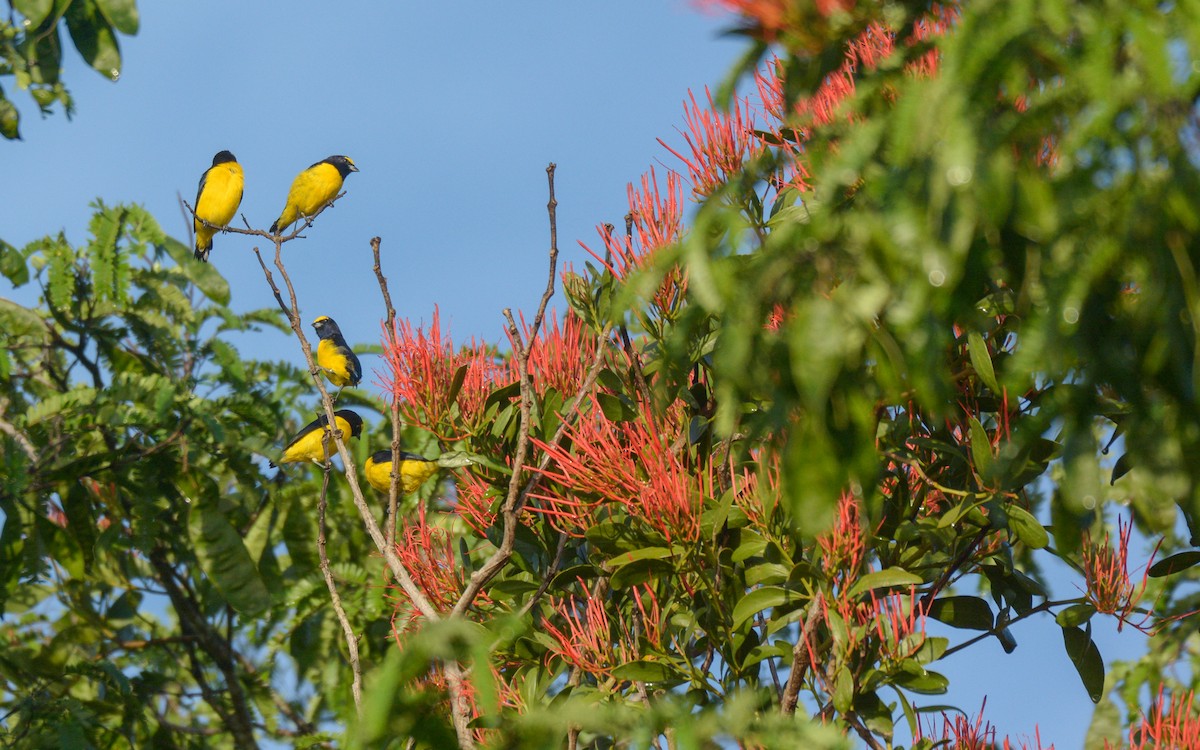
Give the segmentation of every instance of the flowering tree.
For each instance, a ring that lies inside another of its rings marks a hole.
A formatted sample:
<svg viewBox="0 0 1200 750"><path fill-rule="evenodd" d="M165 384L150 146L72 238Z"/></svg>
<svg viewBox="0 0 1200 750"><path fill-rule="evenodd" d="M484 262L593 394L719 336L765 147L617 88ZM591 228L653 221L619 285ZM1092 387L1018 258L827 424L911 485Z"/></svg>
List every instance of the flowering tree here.
<svg viewBox="0 0 1200 750"><path fill-rule="evenodd" d="M1 497L5 517L3 595L31 613L6 629L13 653L0 666L21 737L85 736L88 741L253 747L262 735L310 746L332 744L338 721L352 746L487 747L1049 747L1054 738L1007 738L981 714L926 709L950 686L937 662L988 638L1015 649L1014 623L1054 617L1077 675L1054 676L1098 702L1092 746L1189 747L1200 741L1194 708L1196 576L1200 433L1195 389L1198 235L1196 145L1200 73L1184 63L1200 43L1194 4L1033 2L940 4L725 0L751 47L725 85L686 97L681 137L662 140L679 170L653 168L630 185L624 227L601 224L584 266L559 272L553 164L549 170L547 290L527 317L506 311L504 342L455 345L434 310L425 326L396 319L373 242L384 305L382 403L353 402L391 417L359 438L331 432L345 481L328 464L279 487L248 457L294 421L315 384L321 414L334 415L279 249L300 236L237 229L275 246L275 270L261 266L284 316L254 314L295 333L308 370L240 360L219 335L200 337L206 320L234 321L219 277L135 210L100 208L88 248L47 240L19 251L1 245L0 268L15 283L42 282L46 309L0 308L14 339L0 363L10 377L0 411L6 462L18 480ZM358 473L373 437L436 459L445 472L412 497L372 498ZM1150 634L1155 646L1140 663L1105 667L1090 628L1102 616ZM1052 599L1042 568L1053 557L1078 571L1078 596ZM134 617L144 590L165 591L173 618ZM1131 569L1130 547L1151 536L1157 563ZM300 689L283 691L272 665L285 654ZM177 290L192 283L205 293L196 307ZM153 533L165 526L188 528L184 541ZM930 620L946 624L961 638L930 634ZM72 367L93 376L91 387L71 382ZM561 287L565 313L549 306Z"/></svg>
<svg viewBox="0 0 1200 750"><path fill-rule="evenodd" d="M1015 649L1011 625L1031 617L1055 617L1083 688L1099 704L1095 743L1175 748L1200 741L1189 710L1196 644L1182 620L1196 607L1185 585L1200 557L1176 536L1176 512L1196 531L1192 312L1191 269L1197 248L1193 202L1196 75L1171 63L1189 45L1193 9L1123 6L1102 11L1065 4L788 3L714 2L736 12L754 47L724 88L686 99L682 147L665 142L681 172L651 170L630 188L624 231L602 224L587 267L562 276L570 309L558 327L544 325L545 298L532 326L510 325L508 359L476 345L457 351L436 329L388 333L391 396L409 422L482 459L457 476L449 503L462 522L430 538L425 515L406 533L432 542L405 552L413 569L437 572L426 593L488 630L466 673L476 696L466 703L475 731L459 743L595 745L625 741L689 745L726 735L744 746L838 746L850 734L877 748L908 735L915 746L985 747L1001 740L981 716L920 721L923 697L947 691L936 661L989 637ZM1110 616L1172 647L1114 672L1129 731L1122 740L1090 622ZM1048 555L1079 571L1080 596L1053 600L1040 573ZM1155 565L1131 571L1133 526L1160 538ZM400 595L396 643L403 653L424 629ZM930 618L978 634L955 642L926 634ZM1159 695L1148 709L1136 697L1147 683ZM1118 41L1099 28L1143 29ZM1115 442L1124 454L1110 466L1102 457ZM440 690L435 660L422 684ZM1038 736L1002 744L1042 747Z"/></svg>

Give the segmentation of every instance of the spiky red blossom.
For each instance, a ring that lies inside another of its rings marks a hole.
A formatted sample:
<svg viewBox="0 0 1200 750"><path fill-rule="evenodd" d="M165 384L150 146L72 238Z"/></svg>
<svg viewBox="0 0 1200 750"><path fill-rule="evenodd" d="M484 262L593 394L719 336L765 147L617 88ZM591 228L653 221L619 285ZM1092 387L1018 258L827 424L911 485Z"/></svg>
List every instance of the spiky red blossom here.
<svg viewBox="0 0 1200 750"><path fill-rule="evenodd" d="M1200 747L1200 711L1193 691L1177 692L1167 701L1164 688L1161 684L1149 714L1142 712L1141 721L1129 728L1128 750L1175 750ZM1112 747L1106 739L1105 744L1106 750Z"/></svg>
<svg viewBox="0 0 1200 750"><path fill-rule="evenodd" d="M1128 564L1128 548L1133 525L1118 518L1118 540L1115 550L1111 544L1111 539L1108 534L1098 543L1087 533L1084 537L1082 551L1083 570L1086 584L1086 599L1100 612L1118 617L1118 632L1127 623L1140 629L1149 618L1149 614L1137 623L1129 622L1129 617L1141 600L1147 586L1151 555L1139 588L1131 581Z"/></svg>
<svg viewBox="0 0 1200 750"><path fill-rule="evenodd" d="M561 629L550 619L543 621L543 628L555 642L550 649L567 663L576 668L593 675L611 675L611 670L620 664L614 648L614 641L606 606L602 597L589 596L583 599L572 596L558 601L554 608L565 626Z"/></svg>
<svg viewBox="0 0 1200 750"><path fill-rule="evenodd" d="M838 501L838 516L833 528L818 538L818 543L823 553L821 564L827 575L844 591L848 589L858 577L865 559L865 548L864 533L860 502L852 493L843 492Z"/></svg>
<svg viewBox="0 0 1200 750"><path fill-rule="evenodd" d="M729 112L719 112L713 101L711 92L706 88L707 108L698 104L692 91L688 92L689 101L684 103L687 132L682 133L690 151L690 159L659 138L661 144L687 165L695 194L702 197L709 195L736 175L748 160L765 149L764 144L754 132L755 128L753 114L747 100L735 99Z"/></svg>
<svg viewBox="0 0 1200 750"><path fill-rule="evenodd" d="M610 502L624 506L628 512L662 534L669 541L695 541L699 537L700 511L704 496L711 491L711 477L687 468L677 450L671 448L674 436L664 433L650 417L616 423L605 416L597 398L593 396L590 413L567 430L570 448L533 439L535 445L551 457L552 463L542 473L559 486L546 491L562 497L597 497L601 503Z"/></svg>
<svg viewBox="0 0 1200 750"><path fill-rule="evenodd" d="M409 320L398 320L394 331L383 330L383 355L388 369L382 374L381 384L394 403L398 402L400 411L405 421L439 434L457 401L464 424L473 427L482 411L482 405L495 386L503 370L487 347L474 345L463 351L455 351L450 337L442 333L439 310L436 305L428 329L423 326L414 328ZM464 364L467 368L462 385L456 395L451 387L457 372Z"/></svg>
<svg viewBox="0 0 1200 750"><path fill-rule="evenodd" d="M557 391L564 400L571 398L578 392L593 361L599 344L598 337L573 310L568 310L560 325L557 315L551 310L536 337L530 340L530 328L522 314L520 322L524 341L528 342L529 354L528 367L535 391L543 396L551 388ZM515 360L510 360L508 377L514 383L518 378Z"/></svg>
<svg viewBox="0 0 1200 750"><path fill-rule="evenodd" d="M394 550L414 582L438 612L448 611L454 604L465 586L466 576L459 563L455 541L445 529L433 526L427 522L425 507L421 505L416 523L405 519ZM409 602L407 594L395 583L391 587L399 605L393 618L393 632L399 643L402 632L422 615ZM481 591L476 600L487 600L487 595Z"/></svg>
<svg viewBox="0 0 1200 750"><path fill-rule="evenodd" d="M488 529L494 525L498 513L493 508L500 495L488 482L470 472L464 472L457 478L455 511L461 519L481 537L486 537Z"/></svg>
<svg viewBox="0 0 1200 750"><path fill-rule="evenodd" d="M1032 741L1028 738L1019 741L1019 745L1006 736L998 746L996 739L997 730L982 718L987 704L985 697L979 713L972 719L961 713L956 713L952 718L943 711L942 716L942 724L940 735L933 726L928 727L928 738L934 740L936 746L951 750L1054 750L1054 745L1043 746L1040 737L1040 733L1035 726L1035 735ZM927 738L919 723L917 740Z"/></svg>
<svg viewBox="0 0 1200 750"><path fill-rule="evenodd" d="M682 206L683 198L681 178L677 172L668 171L665 193L660 190L654 168L642 176L640 189L632 183L628 185L629 219L634 230L633 237L616 236L608 224L597 228L605 248L604 254L594 251L581 241L581 247L600 262L619 280L624 281L632 273L645 267L658 251L678 241L682 234ZM667 270L651 300L658 309L664 311L674 311L682 301L687 288L687 273L677 265Z"/></svg>

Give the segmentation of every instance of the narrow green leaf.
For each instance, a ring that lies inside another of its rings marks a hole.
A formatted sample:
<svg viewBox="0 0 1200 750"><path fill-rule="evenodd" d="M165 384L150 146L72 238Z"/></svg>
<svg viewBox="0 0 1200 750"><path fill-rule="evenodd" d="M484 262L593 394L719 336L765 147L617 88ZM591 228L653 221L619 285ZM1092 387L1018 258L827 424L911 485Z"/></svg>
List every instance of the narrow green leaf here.
<svg viewBox="0 0 1200 750"><path fill-rule="evenodd" d="M1073 628L1081 625L1088 621L1098 611L1091 604L1081 603L1066 608L1060 611L1056 616L1056 621L1062 628Z"/></svg>
<svg viewBox="0 0 1200 750"><path fill-rule="evenodd" d="M765 609L799 602L801 598L800 594L795 591L776 586L769 586L753 590L739 600L732 613L733 625L735 629L739 628L744 622Z"/></svg>
<svg viewBox="0 0 1200 750"><path fill-rule="evenodd" d="M985 600L972 596L951 596L938 599L933 602L929 609L928 615L937 620L957 628L986 631L992 629L994 622L994 618L991 608Z"/></svg>
<svg viewBox="0 0 1200 750"><path fill-rule="evenodd" d="M111 27L100 12L95 0L74 0L69 6L65 15L68 31L77 50L91 67L112 80L116 80L120 74L121 63L118 43Z"/></svg>
<svg viewBox="0 0 1200 750"><path fill-rule="evenodd" d="M854 680L848 669L844 666L838 670L836 677L832 697L833 706L840 712L844 714L850 710L853 704L854 692Z"/></svg>
<svg viewBox="0 0 1200 750"><path fill-rule="evenodd" d="M606 393L598 393L597 398L605 417L614 422L622 422L633 421L638 417L638 413L623 398Z"/></svg>
<svg viewBox="0 0 1200 750"><path fill-rule="evenodd" d="M221 274L215 263L205 263L194 259L192 250L177 240L167 237L161 242L161 247L174 261L186 279L192 282L201 293L214 302L223 306L230 302L230 291L228 283ZM271 314L278 312L276 308L271 310Z"/></svg>
<svg viewBox="0 0 1200 750"><path fill-rule="evenodd" d="M620 665L613 669L613 676L621 680L626 680L634 682L665 682L680 681L684 679L667 663L643 659Z"/></svg>
<svg viewBox="0 0 1200 750"><path fill-rule="evenodd" d="M1191 550L1176 554L1159 561L1150 567L1148 573L1149 577L1164 577L1184 570L1200 563L1200 550Z"/></svg>
<svg viewBox="0 0 1200 750"><path fill-rule="evenodd" d="M895 677L896 684L912 692L928 695L938 695L943 694L948 690L949 680L943 674L926 670L919 674L914 674L907 672L902 672Z"/></svg>
<svg viewBox="0 0 1200 750"><path fill-rule="evenodd" d="M1025 509L1014 503L1010 503L1004 507L1008 517L1009 530L1014 533L1021 542L1031 549L1043 549L1049 544L1049 537L1043 526Z"/></svg>
<svg viewBox="0 0 1200 750"><path fill-rule="evenodd" d="M135 0L97 0L99 10L114 28L124 34L129 35L137 34L139 29L139 15Z"/></svg>
<svg viewBox="0 0 1200 750"><path fill-rule="evenodd" d="M15 105L0 93L0 135L9 140L20 140L19 123L20 118L19 113Z"/></svg>
<svg viewBox="0 0 1200 750"><path fill-rule="evenodd" d="M1104 664L1098 649L1089 634L1079 627L1062 628L1065 650L1075 667L1088 694L1093 703L1098 703L1103 695L1104 679Z"/></svg>
<svg viewBox="0 0 1200 750"><path fill-rule="evenodd" d="M448 390L448 403L453 403L455 402L464 382L471 364L464 364L457 369L453 377Z"/></svg>
<svg viewBox="0 0 1200 750"><path fill-rule="evenodd" d="M980 334L972 331L968 336L968 351L972 365L981 382L985 385L994 393L1000 394L1000 388L994 370L992 361L987 349L986 343Z"/></svg>
<svg viewBox="0 0 1200 750"><path fill-rule="evenodd" d="M858 580L847 594L852 598L869 591L884 588L919 585L924 582L920 576L898 567L892 567L868 574Z"/></svg>
<svg viewBox="0 0 1200 750"><path fill-rule="evenodd" d="M33 28L38 28L49 15L53 6L53 0L14 0L13 6L25 19L29 21L29 26Z"/></svg>
<svg viewBox="0 0 1200 750"><path fill-rule="evenodd" d="M975 469L980 475L987 475L990 469L994 459L991 442L981 423L974 417L969 417L969 426L971 450Z"/></svg>
<svg viewBox="0 0 1200 750"><path fill-rule="evenodd" d="M214 503L202 499L193 501L188 513L188 534L201 566L230 606L241 614L251 616L265 609L270 602L270 594L240 536Z"/></svg>

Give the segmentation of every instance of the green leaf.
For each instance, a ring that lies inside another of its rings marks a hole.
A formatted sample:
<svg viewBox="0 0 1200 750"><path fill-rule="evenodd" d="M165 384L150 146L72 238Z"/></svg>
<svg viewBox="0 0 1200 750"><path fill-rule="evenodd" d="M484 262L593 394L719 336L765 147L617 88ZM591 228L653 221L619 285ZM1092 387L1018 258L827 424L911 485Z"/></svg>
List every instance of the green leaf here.
<svg viewBox="0 0 1200 750"><path fill-rule="evenodd" d="M139 15L135 0L97 0L97 4L101 12L111 25L118 31L127 35L137 34L139 29Z"/></svg>
<svg viewBox="0 0 1200 750"><path fill-rule="evenodd" d="M968 336L968 352L973 367L980 380L994 393L1000 393L1000 389L984 339L978 332L970 332Z"/></svg>
<svg viewBox="0 0 1200 750"><path fill-rule="evenodd" d="M264 610L270 604L270 595L241 537L213 502L202 499L194 500L188 514L188 534L201 567L231 607L243 615L252 616Z"/></svg>
<svg viewBox="0 0 1200 750"><path fill-rule="evenodd" d="M1148 573L1149 577L1164 577L1184 570L1200 563L1200 550L1191 550L1176 554L1159 561L1150 567Z"/></svg>
<svg viewBox="0 0 1200 750"><path fill-rule="evenodd" d="M799 592L776 586L768 586L751 591L740 599L733 609L732 617L734 629L738 629L747 620L766 609L800 602L802 598Z"/></svg>
<svg viewBox="0 0 1200 750"><path fill-rule="evenodd" d="M1009 530L1014 533L1021 542L1031 549L1043 549L1049 544L1049 537L1043 526L1025 509L1014 503L1010 503L1005 506L1005 510L1008 516L1008 522Z"/></svg>
<svg viewBox="0 0 1200 750"><path fill-rule="evenodd" d="M0 135L9 140L20 140L19 124L20 116L16 106L0 92Z"/></svg>
<svg viewBox="0 0 1200 750"><path fill-rule="evenodd" d="M192 250L177 240L167 237L162 241L161 246L174 261L186 279L192 282L207 298L220 305L228 305L230 298L230 291L228 283L223 277L215 264L202 262L194 258Z"/></svg>
<svg viewBox="0 0 1200 750"><path fill-rule="evenodd" d="M1091 604L1081 603L1066 608L1060 611L1056 616L1056 621L1062 628L1073 628L1081 625L1088 621L1098 611Z"/></svg>
<svg viewBox="0 0 1200 750"><path fill-rule="evenodd" d="M992 446L989 438L981 423L974 417L969 417L969 428L971 449L975 470L981 475L987 475L993 462Z"/></svg>
<svg viewBox="0 0 1200 750"><path fill-rule="evenodd" d="M849 591L848 596L852 598L869 591L884 588L919 585L924 582L920 576L898 567L892 567L868 574L859 579Z"/></svg>
<svg viewBox="0 0 1200 750"><path fill-rule="evenodd" d="M643 659L616 666L613 670L613 676L621 680L626 680L634 682L666 682L677 681L682 678L668 663Z"/></svg>
<svg viewBox="0 0 1200 750"><path fill-rule="evenodd" d="M638 418L638 412L623 399L608 393L597 393L597 399L605 417L614 422L623 422L632 421Z"/></svg>
<svg viewBox="0 0 1200 750"><path fill-rule="evenodd" d="M471 364L464 364L457 369L453 377L447 392L447 399L448 403L454 403L465 381L466 376Z"/></svg>
<svg viewBox="0 0 1200 750"><path fill-rule="evenodd" d="M69 6L65 15L68 31L77 50L91 67L112 80L116 80L120 74L121 63L118 43L111 27L100 12L95 0L74 0Z"/></svg>
<svg viewBox="0 0 1200 750"><path fill-rule="evenodd" d="M848 669L844 666L837 671L833 692L831 697L835 709L842 713L848 712L852 707L854 696L854 680Z"/></svg>
<svg viewBox="0 0 1200 750"><path fill-rule="evenodd" d="M994 624L994 618L991 608L985 600L972 596L951 596L937 599L931 605L928 612L928 616L954 627L959 628L986 631L991 630Z"/></svg>
<svg viewBox="0 0 1200 750"><path fill-rule="evenodd" d="M1064 627L1062 631L1066 652L1074 665L1089 696L1093 703L1098 703L1103 695L1104 679L1104 664L1098 649L1089 634L1079 627Z"/></svg>
<svg viewBox="0 0 1200 750"><path fill-rule="evenodd" d="M53 0L14 0L13 7L23 16L29 21L29 26L33 28L38 28L49 15L53 7Z"/></svg>
<svg viewBox="0 0 1200 750"><path fill-rule="evenodd" d="M929 695L938 695L943 694L948 690L949 680L943 675L934 671L923 670L920 674L915 674L905 671L896 675L895 680L896 684L912 692Z"/></svg>

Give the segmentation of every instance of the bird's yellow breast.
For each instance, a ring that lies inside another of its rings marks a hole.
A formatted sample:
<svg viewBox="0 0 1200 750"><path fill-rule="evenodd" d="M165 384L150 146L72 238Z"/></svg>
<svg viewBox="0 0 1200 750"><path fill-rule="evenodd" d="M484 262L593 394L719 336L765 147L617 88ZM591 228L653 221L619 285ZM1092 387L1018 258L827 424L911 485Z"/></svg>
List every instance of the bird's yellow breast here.
<svg viewBox="0 0 1200 750"><path fill-rule="evenodd" d="M327 202L335 197L343 184L343 178L335 166L321 162L301 172L294 181L288 196L288 203L293 205L300 216L309 216L313 214Z"/></svg>
<svg viewBox="0 0 1200 750"><path fill-rule="evenodd" d="M437 471L437 464L433 461L425 461L402 459L400 465L400 488L403 494L408 494L414 492ZM376 463L373 457L367 460L364 470L367 479L371 486L383 493L390 492L391 480L391 460Z"/></svg>
<svg viewBox="0 0 1200 750"><path fill-rule="evenodd" d="M286 463L308 461L315 461L324 462L328 457L336 452L336 444L331 436L329 440L329 452L324 451L324 435L328 433L328 429L319 429L314 427L295 438L285 449L282 456L276 463ZM343 441L347 443L352 435L351 425L345 419L339 416L335 416L335 424L342 434Z"/></svg>
<svg viewBox="0 0 1200 750"><path fill-rule="evenodd" d="M340 387L353 384L353 376L351 372L347 355L339 346L329 339L321 339L318 344L317 359L317 364L326 370L329 380L334 384Z"/></svg>
<svg viewBox="0 0 1200 750"><path fill-rule="evenodd" d="M229 224L236 212L241 200L244 187L244 172L237 162L225 162L212 167L207 173L204 186L197 200L196 215L215 225L222 226Z"/></svg>

